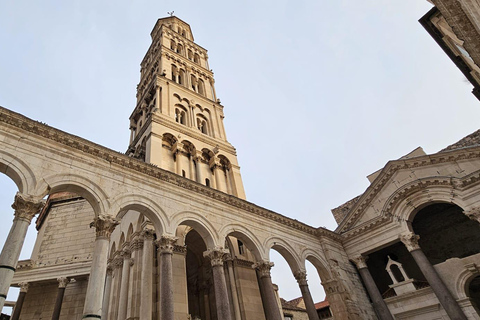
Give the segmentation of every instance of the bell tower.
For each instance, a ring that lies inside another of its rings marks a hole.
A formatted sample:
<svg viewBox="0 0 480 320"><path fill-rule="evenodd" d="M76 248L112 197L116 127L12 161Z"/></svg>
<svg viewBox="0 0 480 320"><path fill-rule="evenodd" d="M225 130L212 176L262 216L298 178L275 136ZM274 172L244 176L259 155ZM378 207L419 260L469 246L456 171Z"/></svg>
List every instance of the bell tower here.
<svg viewBox="0 0 480 320"><path fill-rule="evenodd" d="M209 68L207 50L195 43L190 26L179 18L173 16L158 20L151 33L152 42L141 64L141 74L136 96L137 100L136 106L130 117L131 138L127 154L202 184L244 199L245 195L235 149L227 140L223 120L224 116L223 107L216 97L213 73Z"/></svg>

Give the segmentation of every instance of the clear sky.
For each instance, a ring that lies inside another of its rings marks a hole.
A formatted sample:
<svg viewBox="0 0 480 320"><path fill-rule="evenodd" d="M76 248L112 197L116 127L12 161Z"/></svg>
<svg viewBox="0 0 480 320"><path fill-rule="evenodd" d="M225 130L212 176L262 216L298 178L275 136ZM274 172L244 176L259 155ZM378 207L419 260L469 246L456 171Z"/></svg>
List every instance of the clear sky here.
<svg viewBox="0 0 480 320"><path fill-rule="evenodd" d="M307 1L303 0L251 1L90 1L21 1L5 0L0 3L0 105L39 121L121 152L126 152L129 139L129 116L135 106L135 89L139 79L139 65L151 42L150 33L157 19L174 10L176 15L191 25L196 43L209 50L209 63L215 74L217 94L225 107L227 139L236 147L247 198L251 202L314 226L324 226L332 230L337 226L329 210L360 194L368 187L367 175L420 146L428 153L434 153L478 129L480 104L470 92L473 88L417 21L432 7L426 0L381 1L367 0ZM273 281L280 285L280 295L290 300L301 294L282 257L272 253L274 263ZM14 184L2 176L0 243L4 242L13 214L9 208L16 190ZM308 267L309 279L315 302L324 298L314 268ZM29 258L34 230L21 257Z"/></svg>

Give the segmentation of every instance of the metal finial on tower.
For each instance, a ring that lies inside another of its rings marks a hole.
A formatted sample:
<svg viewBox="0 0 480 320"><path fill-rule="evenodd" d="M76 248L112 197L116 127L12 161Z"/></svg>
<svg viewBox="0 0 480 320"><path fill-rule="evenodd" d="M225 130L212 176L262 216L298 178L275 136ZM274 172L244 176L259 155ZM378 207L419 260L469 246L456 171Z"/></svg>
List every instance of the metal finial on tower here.
<svg viewBox="0 0 480 320"><path fill-rule="evenodd" d="M174 11L170 12L168 12L166 13L172 17L174 13Z"/></svg>

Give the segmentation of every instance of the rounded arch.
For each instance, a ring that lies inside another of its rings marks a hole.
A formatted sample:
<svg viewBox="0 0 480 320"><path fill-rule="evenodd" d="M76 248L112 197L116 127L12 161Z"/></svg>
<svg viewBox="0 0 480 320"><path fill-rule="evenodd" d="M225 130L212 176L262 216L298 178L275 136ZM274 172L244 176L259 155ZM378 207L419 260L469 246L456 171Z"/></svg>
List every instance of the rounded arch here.
<svg viewBox="0 0 480 320"><path fill-rule="evenodd" d="M289 244L285 240L278 237L272 237L267 239L264 243L263 247L267 250L267 254L269 257L269 249L273 249L279 253L287 262L290 268L293 273L297 271L305 269L304 265L299 257L296 253L296 250Z"/></svg>
<svg viewBox="0 0 480 320"><path fill-rule="evenodd" d="M331 274L329 270L327 261L317 253L311 249L307 249L302 252L302 259L310 262L314 266L317 271L322 282L328 281L332 278Z"/></svg>
<svg viewBox="0 0 480 320"><path fill-rule="evenodd" d="M71 192L77 194L87 200L92 207L96 216L102 213L110 214L110 206L109 197L103 189L95 181L80 175L69 173L61 173L44 177L43 182L37 187L37 192L43 197L49 194L65 191ZM95 176L99 181L100 177Z"/></svg>
<svg viewBox="0 0 480 320"><path fill-rule="evenodd" d="M230 236L237 238L243 242L254 256L257 261L266 260L266 256L260 251L261 243L257 237L249 230L243 226L239 224L230 224L223 227L219 232L219 236L222 240Z"/></svg>
<svg viewBox="0 0 480 320"><path fill-rule="evenodd" d="M118 247L120 251L121 249L124 244L126 240L125 238L125 234L122 230L121 235L119 241L119 245Z"/></svg>
<svg viewBox="0 0 480 320"><path fill-rule="evenodd" d="M37 179L36 179L35 175L28 165L23 161L15 156L0 149L0 172L4 174L10 178L16 185L19 192L26 194L32 195L34 193Z"/></svg>
<svg viewBox="0 0 480 320"><path fill-rule="evenodd" d="M155 202L150 198L143 195L129 194L121 194L112 201L112 211L119 220L130 210L138 212L143 215L151 221L156 231L157 237L161 236L169 223L168 218L163 209Z"/></svg>
<svg viewBox="0 0 480 320"><path fill-rule="evenodd" d="M199 233L203 239L208 248L223 247L223 238L220 242L220 240L214 226L205 217L200 214L193 212L187 211L177 212L174 216L172 216L169 233L175 234L178 226L185 225L191 227Z"/></svg>
<svg viewBox="0 0 480 320"><path fill-rule="evenodd" d="M454 187L454 183L450 177L430 177L412 182L398 189L390 195L381 211L388 215L394 215L400 221L404 222L402 228L406 231L412 231L410 224L419 210L430 204L442 202L455 204L464 209L467 204L463 201L462 192Z"/></svg>

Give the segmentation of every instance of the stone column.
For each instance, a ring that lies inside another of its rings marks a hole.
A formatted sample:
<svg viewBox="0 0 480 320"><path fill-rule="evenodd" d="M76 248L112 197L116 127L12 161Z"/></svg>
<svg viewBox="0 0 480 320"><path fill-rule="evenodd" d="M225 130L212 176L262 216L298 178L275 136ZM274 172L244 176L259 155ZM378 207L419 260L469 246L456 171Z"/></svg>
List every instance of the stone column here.
<svg viewBox="0 0 480 320"><path fill-rule="evenodd" d="M196 164L196 181L201 184L205 185L205 182L203 180L201 170L201 156L197 155L195 158Z"/></svg>
<svg viewBox="0 0 480 320"><path fill-rule="evenodd" d="M161 300L160 309L160 320L174 320L173 274L172 265L172 259L174 244L178 238L170 236L162 236L157 242L159 247L160 255L160 302Z"/></svg>
<svg viewBox="0 0 480 320"><path fill-rule="evenodd" d="M277 320L283 318L280 312L276 299L272 281L270 271L274 264L273 262L265 261L256 262L252 267L256 269L258 273L259 279L259 284L262 288L261 290L263 303L265 310L266 320Z"/></svg>
<svg viewBox="0 0 480 320"><path fill-rule="evenodd" d="M131 251L126 247L121 253L122 259L123 257L122 276L119 298L119 305L118 318L122 320L126 319L127 313L128 301L129 281L130 269L130 265Z"/></svg>
<svg viewBox="0 0 480 320"><path fill-rule="evenodd" d="M15 210L13 223L0 255L0 309L2 311L7 295L15 270L28 228L34 215L40 211L43 207L45 202L28 195L17 192L12 208Z"/></svg>
<svg viewBox="0 0 480 320"><path fill-rule="evenodd" d="M153 250L154 230L149 229L145 229L142 233L144 242L143 245L142 268L141 275L141 288L140 311L140 320L152 320L152 298L153 286L152 288L153 280Z"/></svg>
<svg viewBox="0 0 480 320"><path fill-rule="evenodd" d="M59 283L58 291L56 300L52 317L52 320L57 320L60 318L60 314L64 296L66 287L69 282L69 280L65 277L60 277L56 279Z"/></svg>
<svg viewBox="0 0 480 320"><path fill-rule="evenodd" d="M222 248L217 248L215 249L210 249L204 252L203 255L210 260L212 267L212 273L214 285L215 294L215 298L217 313L217 318L224 320L231 320L231 314L229 302L226 282L223 265L223 259L227 251Z"/></svg>
<svg viewBox="0 0 480 320"><path fill-rule="evenodd" d="M131 255L131 262L130 275L128 299L127 319L139 319L140 312L141 290L141 274L142 270L143 250L144 238L139 232L135 232L132 236L133 240L132 240L130 245Z"/></svg>
<svg viewBox="0 0 480 320"><path fill-rule="evenodd" d="M401 234L400 239L405 245L433 290L436 296L448 315L451 319L462 320L467 318L457 302L440 277L433 266L423 252L418 244L419 236L411 232Z"/></svg>
<svg viewBox="0 0 480 320"><path fill-rule="evenodd" d="M20 292L12 314L11 320L19 320L20 315L23 305L25 298L27 292L29 287L29 283L27 282L21 282L23 283L19 283L20 288Z"/></svg>
<svg viewBox="0 0 480 320"><path fill-rule="evenodd" d="M85 300L83 315L82 319L95 320L101 319L102 309L102 303L105 285L107 265L109 241L111 234L116 226L120 223L109 215L98 215L90 225L90 227L95 227L96 231L96 237L92 262Z"/></svg>
<svg viewBox="0 0 480 320"><path fill-rule="evenodd" d="M376 285L371 274L368 269L366 262L366 257L361 255L353 259L353 261L356 265L362 279L364 283L368 293L373 303L373 307L376 312L377 316L382 320L394 320L393 316L391 315L390 311Z"/></svg>
<svg viewBox="0 0 480 320"><path fill-rule="evenodd" d="M309 320L319 320L318 314L316 310L314 301L313 300L307 283L306 272L306 271L301 270L294 272L294 276L298 283L300 288L305 305L307 312Z"/></svg>
<svg viewBox="0 0 480 320"><path fill-rule="evenodd" d="M237 289L234 272L233 267L233 260L232 258L229 254L226 260L228 269L228 274L232 293L233 307L234 308L235 320L241 320L240 306L239 305Z"/></svg>
<svg viewBox="0 0 480 320"><path fill-rule="evenodd" d="M105 288L102 306L102 315L101 319L107 319L108 312L110 299L111 295L112 287L113 270L111 266L107 266L106 279Z"/></svg>

